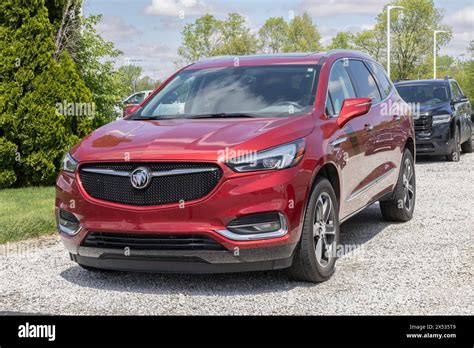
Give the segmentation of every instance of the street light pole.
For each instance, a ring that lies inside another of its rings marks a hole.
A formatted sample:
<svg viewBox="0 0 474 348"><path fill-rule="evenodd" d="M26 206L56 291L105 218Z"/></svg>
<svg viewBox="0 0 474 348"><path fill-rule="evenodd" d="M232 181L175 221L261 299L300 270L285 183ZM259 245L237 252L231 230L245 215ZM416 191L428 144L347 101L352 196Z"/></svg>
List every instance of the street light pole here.
<svg viewBox="0 0 474 348"><path fill-rule="evenodd" d="M446 33L446 31L438 30L434 30L433 37L433 79L436 79L437 71L437 34L440 33Z"/></svg>
<svg viewBox="0 0 474 348"><path fill-rule="evenodd" d="M402 6L394 6L390 5L388 6L387 7L387 72L389 79L390 77L391 70L390 53L391 49L390 34L391 23L390 16L390 11L393 9L404 9L404 7Z"/></svg>

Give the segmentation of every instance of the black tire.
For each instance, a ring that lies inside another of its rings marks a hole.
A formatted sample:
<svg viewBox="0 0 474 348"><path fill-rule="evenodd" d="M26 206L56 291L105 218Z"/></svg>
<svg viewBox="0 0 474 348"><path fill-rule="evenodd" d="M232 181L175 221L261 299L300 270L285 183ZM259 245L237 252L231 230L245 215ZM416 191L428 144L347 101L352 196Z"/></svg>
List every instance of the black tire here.
<svg viewBox="0 0 474 348"><path fill-rule="evenodd" d="M407 148L404 153L400 167L400 171L398 181L392 196L389 200L380 201L380 207L383 218L389 221L405 222L411 220L414 210L416 199L416 182L415 167L413 157L410 151ZM408 163L411 166L411 172L407 167ZM407 183L411 185L411 191L409 186L407 186ZM407 174L407 169L411 174Z"/></svg>
<svg viewBox="0 0 474 348"><path fill-rule="evenodd" d="M318 283L328 280L334 272L340 233L339 227L338 204L334 190L330 182L325 178L318 176L312 190L306 210L300 241L295 252L293 263L289 271L292 277L296 280ZM333 210L329 212L327 220L321 215L327 206L323 203L330 204ZM319 235L315 236L314 230L317 223L319 227L318 230ZM329 254L321 252L324 250L333 250ZM332 223L323 223L322 220L330 221L332 218ZM316 255L318 250L320 251L318 259ZM323 218L316 222L317 217Z"/></svg>
<svg viewBox="0 0 474 348"><path fill-rule="evenodd" d="M473 151L473 146L472 135L471 135L467 141L462 144L461 145L461 149L463 153L472 153ZM469 134L472 134L472 130L471 131Z"/></svg>
<svg viewBox="0 0 474 348"><path fill-rule="evenodd" d="M460 127L456 126L454 132L454 142L453 147L450 154L446 155L446 160L452 162L459 162L460 160L461 149L460 138L459 128Z"/></svg>

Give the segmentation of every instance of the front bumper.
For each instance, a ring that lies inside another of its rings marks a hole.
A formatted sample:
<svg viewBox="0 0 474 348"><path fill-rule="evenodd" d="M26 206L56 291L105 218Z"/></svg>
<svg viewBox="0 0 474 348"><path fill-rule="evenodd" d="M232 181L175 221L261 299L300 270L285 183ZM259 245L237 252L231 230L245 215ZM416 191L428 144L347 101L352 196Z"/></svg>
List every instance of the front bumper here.
<svg viewBox="0 0 474 348"><path fill-rule="evenodd" d="M416 151L417 155L448 155L451 151L454 145L454 141L451 136L451 128L450 123L443 124L433 125L432 131L429 136L420 136L418 133L416 136Z"/></svg>
<svg viewBox="0 0 474 348"><path fill-rule="evenodd" d="M279 246L267 248L245 249L237 251L164 251L130 250L130 254L126 255L115 249L111 249L80 247L77 254L70 254L72 260L80 264L94 268L127 271L171 273L177 272L182 273L220 273L267 270L286 268L291 265L296 244L287 244Z"/></svg>
<svg viewBox="0 0 474 348"><path fill-rule="evenodd" d="M76 235L60 234L64 244L74 261L89 267L130 271L178 272L194 273L227 272L284 268L291 265L292 257L301 233L300 228L312 172L301 165L286 170L237 175L232 172L225 174L213 192L203 199L195 202L187 202L185 206L169 205L158 207L148 207L124 206L93 199L85 193L76 174L61 172L56 183L56 209L64 209L74 214L80 222L80 230ZM131 250L125 255L123 249L87 248L83 243L90 232L137 233L187 235L198 234L212 238L225 248L221 251L191 250ZM227 225L235 218L263 212L277 212L284 217L286 232L282 234L263 239L237 239L225 233Z"/></svg>

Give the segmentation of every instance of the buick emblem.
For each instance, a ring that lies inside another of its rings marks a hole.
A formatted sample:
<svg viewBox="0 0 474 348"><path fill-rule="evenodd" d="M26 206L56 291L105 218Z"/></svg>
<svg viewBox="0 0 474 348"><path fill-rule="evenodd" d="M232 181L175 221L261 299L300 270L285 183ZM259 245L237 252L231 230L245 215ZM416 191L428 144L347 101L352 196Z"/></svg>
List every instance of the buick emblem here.
<svg viewBox="0 0 474 348"><path fill-rule="evenodd" d="M143 189L147 187L150 183L151 179L151 174L148 168L143 167L139 167L134 170L131 174L130 180L133 187L137 189Z"/></svg>

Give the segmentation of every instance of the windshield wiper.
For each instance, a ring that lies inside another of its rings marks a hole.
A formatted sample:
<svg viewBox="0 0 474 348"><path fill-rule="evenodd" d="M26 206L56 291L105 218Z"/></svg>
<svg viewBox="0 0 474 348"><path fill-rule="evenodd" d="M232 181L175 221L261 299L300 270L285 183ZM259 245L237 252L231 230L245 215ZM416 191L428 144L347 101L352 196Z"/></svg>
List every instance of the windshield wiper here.
<svg viewBox="0 0 474 348"><path fill-rule="evenodd" d="M212 114L193 114L187 115L183 114L169 115L158 116L160 115L152 116L145 116L133 118L135 120L160 120L183 119L189 119L212 118L249 118L262 117L260 116L251 114L241 113L216 113Z"/></svg>
<svg viewBox="0 0 474 348"><path fill-rule="evenodd" d="M186 118L195 119L204 118L251 118L260 117L257 115L242 113L215 113L213 114L204 114L188 115L183 117Z"/></svg>

